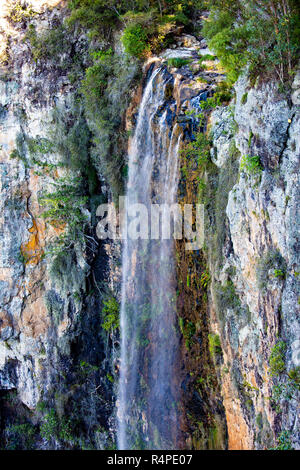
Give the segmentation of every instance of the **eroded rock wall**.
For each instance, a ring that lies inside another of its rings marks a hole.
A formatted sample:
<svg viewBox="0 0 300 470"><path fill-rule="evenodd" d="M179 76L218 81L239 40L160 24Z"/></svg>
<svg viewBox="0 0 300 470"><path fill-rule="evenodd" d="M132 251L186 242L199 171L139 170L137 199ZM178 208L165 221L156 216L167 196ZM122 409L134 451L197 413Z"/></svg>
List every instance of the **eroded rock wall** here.
<svg viewBox="0 0 300 470"><path fill-rule="evenodd" d="M182 392L186 416L181 424L185 437L183 448L227 448L233 449L271 448L282 431L288 431L293 448L299 448L299 375L299 236L298 232L299 170L299 75L293 85L292 101L279 94L274 83L250 85L245 77L236 83L236 97L228 105L216 108L203 132L212 136L211 162L205 172L182 156L179 203L196 203L199 199L199 178L203 179L202 199L206 207L205 247L202 252L187 253L178 242L178 312L181 341ZM114 444L114 382L118 374L118 333L102 329L103 280L117 297L120 277L120 244L104 244L91 247L75 244L53 276L51 272L52 260L46 252L52 239L63 232L64 226L54 227L41 216L43 211L39 199L42 193L53 189L53 183L66 176L78 176L78 172L61 166L66 155L46 148L50 141L63 136L53 124L53 112L59 113L60 120L71 126L88 127L80 106L76 106L76 88L69 75L75 57L79 58L83 71L86 64L86 38L77 32L66 39L64 48L55 56L34 60L26 35L28 31L26 20L15 23L7 18L9 1L0 5L1 38L0 113L1 220L0 237L0 369L1 431L7 444L11 445L11 426L30 422L35 438L34 448L112 448ZM169 69L175 79L169 91L178 109L177 122L184 127L187 142L200 129L193 115L200 101L212 96L217 83L225 77L214 61L208 62L206 72L199 63L199 56L209 52L203 39L184 35L161 58L189 58L191 62L181 70ZM65 14L65 2L31 2L37 14L31 20L39 32L61 24ZM140 86L127 113L127 130L132 129L142 90ZM88 204L83 210L89 221L89 235L94 239L96 223L92 206ZM272 377L270 359L277 343L281 345L280 355ZM107 197L107 186L99 176L94 195ZM52 409L55 417L51 435L40 434L40 427L52 421ZM248 157L258 157L252 167Z"/></svg>
<svg viewBox="0 0 300 470"><path fill-rule="evenodd" d="M28 18L17 22L8 17L10 10L10 2L1 2L2 40L7 42L7 55L2 57L0 87L1 243L0 264L0 356L1 430L8 449L13 447L11 426L27 424L36 436L35 448L88 447L104 448L109 435L109 417L112 413L113 363L112 342L101 326L102 295L99 288L103 280L111 287L113 283L108 266L113 263L112 247L95 243L95 207L88 203L81 210L87 221L89 239L83 243L76 240L57 258L49 253L50 244L65 231L64 224L50 224L41 216L45 209L40 200L42 194L54 192L56 184L64 178L79 178L83 188L88 188L87 174L66 164L66 154L55 145L66 140L66 130L73 129L75 136L84 128L87 135L80 134L79 138L88 141L89 131L81 107L76 104L76 87L69 77L70 68L74 55L80 54L82 64L86 58L86 38L71 33L63 39L68 46L56 51L60 58L50 55L34 59L28 35ZM35 13L29 20L40 34L62 25L65 15L65 1L30 2ZM38 424L51 422L52 412L54 426L49 435L40 437ZM92 196L105 198L106 191L99 179ZM69 430L63 438L62 429ZM21 437L17 445L23 446Z"/></svg>
<svg viewBox="0 0 300 470"><path fill-rule="evenodd" d="M276 437L283 431L287 431L294 447L299 448L299 399L298 384L290 379L293 374L299 374L299 282L298 278L299 258L299 109L278 93L276 83L258 84L252 88L244 76L235 84L236 98L228 107L216 109L212 114L213 160L218 168L219 173L229 171L228 163L232 156L232 149L237 148L235 184L222 189L226 202L226 223L223 229L226 233L225 242L221 249L221 257L217 258L211 252L209 258L212 275L211 296L211 326L220 336L223 354L223 365L219 369L229 437L229 449L267 448L273 445ZM283 366L272 372L270 358L275 345L281 343ZM249 157L259 157L260 164L258 169L248 167ZM277 397L274 391L276 386L283 390ZM295 78L294 87L300 86ZM290 394L283 391L291 388Z"/></svg>

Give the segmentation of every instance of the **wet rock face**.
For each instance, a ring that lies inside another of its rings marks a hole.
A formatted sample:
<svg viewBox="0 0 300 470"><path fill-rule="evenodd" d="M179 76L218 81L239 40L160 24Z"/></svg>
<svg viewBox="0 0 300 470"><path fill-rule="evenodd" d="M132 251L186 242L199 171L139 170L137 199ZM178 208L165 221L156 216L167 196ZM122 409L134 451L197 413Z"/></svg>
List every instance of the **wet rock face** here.
<svg viewBox="0 0 300 470"><path fill-rule="evenodd" d="M232 247L229 253L223 247L224 265L218 270L212 266L216 283L212 288L212 311L216 311L216 318L212 313L212 321L220 335L224 357L224 366L228 368L228 373L222 375L223 396L228 428L230 448L260 448L271 447L275 435L282 430L289 430L294 447L299 448L299 424L297 414L297 386L293 389L292 397L285 399L282 395L279 400L281 411L268 399L274 395L274 384L284 388L289 383L288 372L297 370L299 366L298 356L294 351L298 348L299 328L299 289L297 270L299 266L299 243L298 234L299 214L297 201L299 192L299 143L296 138L299 133L300 116L296 106L289 107L287 100L277 94L275 84L267 84L251 88L244 77L236 83L236 104L232 106L230 117L227 109L217 109L212 116L214 146L211 157L222 171L229 156L229 150L233 141L240 152L240 167L238 181L229 192L226 213L228 221L228 235ZM275 378L270 375L270 357L272 349L279 339L285 344L284 371ZM220 287L224 296L228 292L231 297L231 305L217 306L216 295ZM257 171L242 163L249 157L259 157L260 166ZM238 130L234 135L228 128L234 119Z"/></svg>

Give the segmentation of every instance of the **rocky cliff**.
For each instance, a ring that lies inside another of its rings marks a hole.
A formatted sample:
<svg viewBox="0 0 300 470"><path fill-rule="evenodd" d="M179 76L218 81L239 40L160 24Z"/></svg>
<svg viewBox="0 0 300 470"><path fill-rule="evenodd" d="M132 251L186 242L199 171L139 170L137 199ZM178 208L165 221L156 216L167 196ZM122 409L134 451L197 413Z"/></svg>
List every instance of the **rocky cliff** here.
<svg viewBox="0 0 300 470"><path fill-rule="evenodd" d="M291 103L278 94L275 84L264 83L251 87L246 78L240 78L235 87L236 95L235 101L226 108L215 110L212 116L212 128L213 140L212 159L218 168L219 180L226 202L226 225L221 255L223 261L215 263L213 252L210 256L210 270L213 274L210 306L212 327L220 336L223 355L223 367L220 371L230 448L263 448L271 446L275 435L283 431L289 431L294 445L299 446L298 382L299 378L299 286L298 274L299 256L298 214L299 180L299 150L297 140L299 132L299 110L296 95ZM225 187L220 177L227 171L231 171L232 147L238 150L236 172L229 186ZM299 86L299 76L295 77L293 87L295 91ZM253 165L253 161L257 161L259 156L259 165Z"/></svg>
<svg viewBox="0 0 300 470"><path fill-rule="evenodd" d="M1 446L7 448L113 448L115 444L115 401L118 372L118 308L121 252L119 243L99 242L96 236L96 208L99 203L109 200L114 189L99 162L105 151L126 155L128 134L135 123L135 113L140 101L147 70L133 62L127 63L117 35L113 40L115 51L122 64L122 72L105 97L110 129L105 133L83 106L79 87L89 60L87 36L75 28L66 32L63 22L67 13L65 2L27 2L22 9L13 9L7 0L0 7L1 44L0 109L1 218L0 304L0 420ZM236 82L234 94L209 102L222 91L217 87L224 78L224 72L210 53L203 38L181 34L155 59L168 69L173 78L166 100L173 100L176 105L176 120L184 129L178 199L180 203L202 203L205 207L205 243L202 251L186 252L180 242L176 243L178 324L181 334L180 369L183 418L181 423L183 448L263 449L275 446L278 438L300 447L299 422L299 237L298 233L299 167L299 75L295 76L291 98L281 94L273 81L250 83L246 73ZM38 42L49 30L57 33ZM121 173L126 166L115 166L114 173ZM198 148L190 148L197 135Z"/></svg>
<svg viewBox="0 0 300 470"><path fill-rule="evenodd" d="M33 11L22 10L19 18L9 17L9 2L4 2L1 8L2 35L8 44L1 68L1 298L0 331L1 430L5 445L9 448L32 446L56 448L78 446L83 448L91 446L103 447L109 434L113 379L112 341L100 324L103 294L99 294L101 281L109 276L109 254L95 240L95 214L97 199L107 191L95 175L95 170L70 164L70 159L82 158L89 166L89 131L75 89L68 75L76 53L84 60L86 39L75 35L62 38L68 47L64 47L58 36L52 40L52 53L46 48L38 60L34 59L29 34L28 22L40 33L61 27L65 14L64 2L42 2L31 2ZM43 211L41 198L50 196L58 191L56 205L65 200L66 210L75 214L74 205L67 195L73 192L80 203L78 215L82 224L86 226L84 238L70 239L62 252L55 242L65 231L66 221L57 219L57 223L49 224L41 217ZM37 432L38 422L44 422L45 432L42 439Z"/></svg>

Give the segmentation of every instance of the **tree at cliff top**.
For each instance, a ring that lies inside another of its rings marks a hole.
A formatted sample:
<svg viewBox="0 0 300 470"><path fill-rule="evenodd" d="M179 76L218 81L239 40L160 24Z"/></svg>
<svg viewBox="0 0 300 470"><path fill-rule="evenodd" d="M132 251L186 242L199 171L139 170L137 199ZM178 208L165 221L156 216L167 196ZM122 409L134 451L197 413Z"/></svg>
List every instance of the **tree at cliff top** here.
<svg viewBox="0 0 300 470"><path fill-rule="evenodd" d="M210 15L204 26L204 34L209 42L209 46L218 56L228 73L228 77L233 83L248 63L253 78L262 74L275 72L282 85L292 74L299 58L299 45L300 23L299 17L300 9L299 3L295 0L251 0L247 2L236 0L209 0L204 2L210 10Z"/></svg>
<svg viewBox="0 0 300 470"><path fill-rule="evenodd" d="M174 0L127 1L123 0L71 0L68 5L70 9L69 26L76 25L89 35L90 58L80 90L84 99L85 114L88 120L93 136L92 158L98 173L104 176L109 185L113 198L117 201L118 195L122 193L126 171L127 134L124 128L122 119L130 98L130 90L138 74L139 64L135 57L141 59L151 52L156 53L171 40L173 32L180 30L189 22L194 6L193 2ZM123 30L122 40L127 54L123 55L114 52L115 42L113 38L113 32Z"/></svg>
<svg viewBox="0 0 300 470"><path fill-rule="evenodd" d="M188 23L192 13L199 3L195 0L134 0L71 0L68 5L71 11L70 23L79 23L84 27L89 29L91 36L106 38L116 29L123 25L128 25L128 17L124 21L124 15L129 12L134 15L140 13L151 13L154 24L164 20L165 16L171 15L173 20L177 23L184 24ZM150 26L150 23L145 22L144 26Z"/></svg>

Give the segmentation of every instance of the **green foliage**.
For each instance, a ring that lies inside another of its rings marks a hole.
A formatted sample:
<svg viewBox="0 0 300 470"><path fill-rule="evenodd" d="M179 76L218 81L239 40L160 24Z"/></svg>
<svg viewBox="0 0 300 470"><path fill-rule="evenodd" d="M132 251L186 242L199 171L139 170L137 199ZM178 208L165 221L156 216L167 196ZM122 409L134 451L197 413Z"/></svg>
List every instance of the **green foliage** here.
<svg viewBox="0 0 300 470"><path fill-rule="evenodd" d="M43 438L50 442L54 439L59 440L70 443L74 442L75 440L72 433L71 421L63 417L60 420L53 408L47 412L43 418L43 421L40 427L40 433Z"/></svg>
<svg viewBox="0 0 300 470"><path fill-rule="evenodd" d="M60 421L59 426L59 433L58 435L59 439L65 442L72 443L74 443L76 440L73 435L71 423L71 420L67 419L63 417Z"/></svg>
<svg viewBox="0 0 300 470"><path fill-rule="evenodd" d="M33 425L28 423L13 425L9 426L6 430L7 440L6 446L6 450L30 450L34 448L35 441L35 437L37 433L36 429Z"/></svg>
<svg viewBox="0 0 300 470"><path fill-rule="evenodd" d="M200 281L200 285L205 289L206 289L211 279L211 277L208 270L206 270L201 274Z"/></svg>
<svg viewBox="0 0 300 470"><path fill-rule="evenodd" d="M112 375L109 373L107 373L106 376L108 380L110 383L114 383L114 379Z"/></svg>
<svg viewBox="0 0 300 470"><path fill-rule="evenodd" d="M268 282L272 273L273 273L275 277L279 277L284 280L285 276L286 268L286 263L280 252L277 250L270 250L267 254L259 259L257 264L256 273L258 285L259 288L264 291L267 287Z"/></svg>
<svg viewBox="0 0 300 470"><path fill-rule="evenodd" d="M293 450L291 441L290 434L288 431L282 431L279 435L277 439L277 446L273 448L269 449L272 450Z"/></svg>
<svg viewBox="0 0 300 470"><path fill-rule="evenodd" d="M251 129L250 131L248 141L248 146L250 149L251 145L253 136L253 133Z"/></svg>
<svg viewBox="0 0 300 470"><path fill-rule="evenodd" d="M234 140L231 141L229 157L223 167L218 169L213 163L209 165L206 178L205 197L205 230L207 242L206 243L208 254L210 258L210 263L213 267L214 272L218 273L224 264L224 252L223 248L226 241L226 210L229 192L237 182L238 172L238 163L240 155L235 145ZM228 285L223 286L217 282L213 283L212 287L216 301L216 307L218 318L223 326L226 319L226 309L230 308L237 312L240 312L240 303L231 280Z"/></svg>
<svg viewBox="0 0 300 470"><path fill-rule="evenodd" d="M299 16L299 4L293 0L287 0L275 2L271 0L261 1L252 0L248 2L242 2L235 0L229 2L208 2L210 7L210 17L205 23L203 32L208 41L210 49L216 53L227 73L227 78L234 83L248 62L251 74L255 76L261 72L274 71L283 85L286 78L288 78L297 62L299 47L299 33L300 29Z"/></svg>
<svg viewBox="0 0 300 470"><path fill-rule="evenodd" d="M103 302L103 306L102 313L104 317L104 322L103 320L102 327L103 327L105 331L112 331L119 328L119 324L120 308L119 304L115 298L111 297L109 298Z"/></svg>
<svg viewBox="0 0 300 470"><path fill-rule="evenodd" d="M113 0L108 3L106 0L71 0L68 4L69 9L71 10L71 14L68 20L69 25L79 24L83 27L89 29L92 37L102 37L109 32L110 26L116 26L119 22L120 14L125 13L124 6L125 2L123 1L118 2Z"/></svg>
<svg viewBox="0 0 300 470"><path fill-rule="evenodd" d="M271 377L277 377L277 380L273 386L272 391L272 405L275 405L275 409L277 413L281 413L281 406L280 404L282 400L287 400L296 399L300 390L300 367L297 367L287 372L285 365L286 344L282 341L280 341L272 348L269 360L270 370Z"/></svg>
<svg viewBox="0 0 300 470"><path fill-rule="evenodd" d="M254 156L246 155L242 157L240 169L245 172L251 175L256 175L260 173L263 169L262 164L261 166L260 157L258 156Z"/></svg>
<svg viewBox="0 0 300 470"><path fill-rule="evenodd" d="M79 170L88 180L90 171L93 167L92 163L90 160L89 155L91 139L91 134L84 115L83 107L75 98L70 107L70 112L66 113L61 111L59 107L56 107L53 112L52 119L52 127L49 133L49 135L51 142L52 150L62 155L62 159L61 163L65 166L73 170ZM90 190L90 195L94 192Z"/></svg>
<svg viewBox="0 0 300 470"><path fill-rule="evenodd" d="M240 308L241 304L240 300L236 292L234 284L232 280L227 280L224 286L221 286L220 289L222 305L223 308L238 309Z"/></svg>
<svg viewBox="0 0 300 470"><path fill-rule="evenodd" d="M52 183L56 189L54 192L48 193L45 192L39 199L39 203L46 208L42 215L50 224L57 228L67 228L67 232L62 236L70 241L77 241L83 238L84 234L84 228L87 221L87 216L83 213L83 209L88 199L86 196L82 196L82 180L78 177L65 177L60 179L56 182Z"/></svg>
<svg viewBox="0 0 300 470"><path fill-rule="evenodd" d="M110 187L114 200L118 201L118 195L123 193L124 181L125 154L127 150L127 134L122 131L122 118L130 98L130 91L138 72L136 60L113 54L112 49L104 51L98 51L92 55L93 64L87 69L85 78L82 83L81 90L84 100L85 114L88 120L90 128L93 134L93 145L91 149L91 157L99 176L104 176Z"/></svg>
<svg viewBox="0 0 300 470"><path fill-rule="evenodd" d="M52 152L54 146L52 142L45 138L42 138L38 136L39 137L33 138L28 138L27 137L26 142L28 146L29 153L33 156L40 154L44 155Z"/></svg>
<svg viewBox="0 0 300 470"><path fill-rule="evenodd" d="M184 15L174 14L159 14L157 10L154 8L140 12L128 11L122 18L126 26L122 39L126 52L133 56L140 58L147 56L151 51L156 53L160 51L163 46L166 45L167 39L175 28L177 23L181 24L182 22L189 21Z"/></svg>
<svg viewBox="0 0 300 470"><path fill-rule="evenodd" d="M131 55L139 58L146 54L145 53L150 51L150 47L147 42L148 36L144 29L142 25L138 24L133 24L126 27L122 36L122 41L126 52Z"/></svg>
<svg viewBox="0 0 300 470"><path fill-rule="evenodd" d="M15 149L11 152L10 157L12 159L17 159L21 160L24 164L25 168L29 166L26 155L26 150L25 139L22 133L18 133L16 139L16 149Z"/></svg>
<svg viewBox="0 0 300 470"><path fill-rule="evenodd" d="M10 154L10 159L20 159L20 155L18 150L16 149L14 149Z"/></svg>
<svg viewBox="0 0 300 470"><path fill-rule="evenodd" d="M211 142L204 133L199 132L196 136L194 141L190 142L183 150L185 154L187 159L191 159L197 162L199 168L205 168L210 161L210 154Z"/></svg>
<svg viewBox="0 0 300 470"><path fill-rule="evenodd" d="M94 366L85 361L80 361L79 368L79 370L81 377L85 378L90 376L92 375L100 369L96 366Z"/></svg>
<svg viewBox="0 0 300 470"><path fill-rule="evenodd" d="M69 44L66 38L67 31L64 25L59 25L55 28L46 30L38 35L34 25L29 25L25 36L24 41L29 41L30 46L33 59L35 62L50 61L56 65L57 67L58 63L61 67L66 69L70 67L70 64L68 60L62 60L63 55L69 51Z"/></svg>
<svg viewBox="0 0 300 470"><path fill-rule="evenodd" d="M214 61L216 60L216 56L209 54L204 54L204 56L203 54L199 60L200 65L203 61Z"/></svg>
<svg viewBox="0 0 300 470"><path fill-rule="evenodd" d="M290 380L294 382L295 386L298 386L299 389L300 385L300 366L299 366L295 368L290 370L288 373L288 376Z"/></svg>
<svg viewBox="0 0 300 470"><path fill-rule="evenodd" d="M40 413L44 413L46 411L47 407L47 402L42 400L41 400L37 403L36 410Z"/></svg>
<svg viewBox="0 0 300 470"><path fill-rule="evenodd" d="M168 66L178 68L182 67L188 64L189 64L190 60L189 59L177 58L171 58L167 60L167 62Z"/></svg>
<svg viewBox="0 0 300 470"><path fill-rule="evenodd" d="M282 269L274 269L274 276L277 278L285 279L286 274L285 273Z"/></svg>
<svg viewBox="0 0 300 470"><path fill-rule="evenodd" d="M188 321L181 317L179 317L178 320L180 330L183 336L185 341L185 345L187 349L190 349L193 343L193 338L196 332L196 326L192 321Z"/></svg>
<svg viewBox="0 0 300 470"><path fill-rule="evenodd" d="M83 196L86 192L84 184L84 180L80 177L69 177L59 178L56 182L52 183L55 188L54 192L45 192L40 196L39 201L40 205L45 208L42 217L49 223L58 230L59 235L53 238L48 246L47 254L52 256L51 261L50 274L52 279L60 285L62 289L68 292L78 292L81 288L84 281L85 274L85 270L78 261L78 255L76 247L84 247L88 246L94 251L96 242L92 237L88 235L88 226L89 218L86 212L86 207L88 200L88 196ZM59 322L59 316L54 318Z"/></svg>
<svg viewBox="0 0 300 470"><path fill-rule="evenodd" d="M215 334L208 334L209 350L210 354L213 359L217 356L215 355L221 354L222 352L221 344L219 335Z"/></svg>
<svg viewBox="0 0 300 470"><path fill-rule="evenodd" d="M73 241L68 239L67 237L61 236L53 242L49 249L49 253L53 256L50 269L50 275L53 281L57 282L65 292L78 292L84 283L85 277L85 272L80 266L76 251L73 245ZM62 310L59 304L59 302L52 298L48 298L48 304L56 322L59 323L61 316ZM69 246L67 243L69 240Z"/></svg>
<svg viewBox="0 0 300 470"><path fill-rule="evenodd" d="M233 95L232 88L231 84L226 80L225 82L225 80L218 84L217 86L214 94L212 99L214 104L213 103L213 107L220 106L225 103L229 102Z"/></svg>
<svg viewBox="0 0 300 470"><path fill-rule="evenodd" d="M271 376L277 376L284 372L285 370L285 358L286 346L285 342L281 341L278 341L272 349L271 352L269 359L270 372Z"/></svg>
<svg viewBox="0 0 300 470"><path fill-rule="evenodd" d="M41 424L40 429L40 433L42 437L49 441L58 437L59 429L59 421L54 409L51 409L44 417L43 423Z"/></svg>
<svg viewBox="0 0 300 470"><path fill-rule="evenodd" d="M14 0L10 5L8 16L9 19L14 23L21 23L25 21L29 20L33 18L37 15L37 11L36 13L31 6L27 6L23 4L24 3L19 0Z"/></svg>
<svg viewBox="0 0 300 470"><path fill-rule="evenodd" d="M263 428L263 419L262 414L263 413L259 412L256 417L256 423L260 430L261 429Z"/></svg>
<svg viewBox="0 0 300 470"><path fill-rule="evenodd" d="M208 41L209 46L216 54L220 60L222 65L227 70L227 78L232 83L236 81L240 72L245 66L247 62L247 55L244 50L240 45L245 43L246 39L244 28L233 28L234 19L231 14L225 11L216 10L212 10L209 21L205 23L203 31ZM237 47L229 47L231 43L233 46Z"/></svg>
<svg viewBox="0 0 300 470"><path fill-rule="evenodd" d="M200 102L200 106L202 110L206 110L210 111L212 109L222 105L229 102L232 97L232 88L229 82L225 81L222 81L216 88L214 95L206 100Z"/></svg>
<svg viewBox="0 0 300 470"><path fill-rule="evenodd" d="M246 104L248 98L248 94L249 93L245 92L242 97L241 100L241 104L244 104L242 105Z"/></svg>
<svg viewBox="0 0 300 470"><path fill-rule="evenodd" d="M182 25L187 25L190 21L189 19L194 8L193 2L184 0L173 0L170 2L162 2L159 0L151 0L147 2L143 0L132 0L129 2L126 0L112 0L108 3L104 0L70 0L69 5L71 15L68 21L69 25L79 24L83 27L89 29L91 38L96 38L100 39L109 38L113 31L121 29L122 22L128 27L132 23L136 25L144 26L147 36L152 35L150 39L154 39L155 33L157 37L164 33L164 26L170 23ZM138 30L133 31L133 36L139 39L143 39ZM133 45L130 38L129 42ZM133 53L135 51L133 46Z"/></svg>
<svg viewBox="0 0 300 470"><path fill-rule="evenodd" d="M96 99L95 107L98 101L102 96L108 84L110 73L113 69L113 52L110 47L107 51L95 51L91 54L94 64L87 68L85 78L82 83L82 91L87 103L91 107L90 111L94 111L93 103Z"/></svg>

